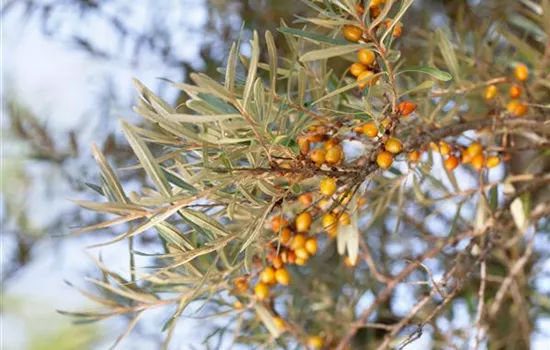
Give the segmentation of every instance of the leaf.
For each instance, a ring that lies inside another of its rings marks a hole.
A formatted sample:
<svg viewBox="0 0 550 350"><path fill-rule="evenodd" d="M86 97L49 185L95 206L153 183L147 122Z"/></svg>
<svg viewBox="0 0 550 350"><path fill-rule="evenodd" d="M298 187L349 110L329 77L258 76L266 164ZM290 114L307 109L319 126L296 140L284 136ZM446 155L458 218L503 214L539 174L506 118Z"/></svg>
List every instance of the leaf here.
<svg viewBox="0 0 550 350"><path fill-rule="evenodd" d="M511 202L510 209L515 224L517 228L521 231L525 230L525 229L527 225L527 219L525 213L523 202L519 197L515 199Z"/></svg>
<svg viewBox="0 0 550 350"><path fill-rule="evenodd" d="M215 122L232 119L238 118L242 118L242 114L229 114L207 115L185 114L170 114L170 120L178 122L183 122L196 124L197 123L206 123Z"/></svg>
<svg viewBox="0 0 550 350"><path fill-rule="evenodd" d="M541 55L536 49L529 45L527 41L521 39L513 34L508 30L502 26L498 26L498 32L514 47L528 60L532 63L536 63L541 59Z"/></svg>
<svg viewBox="0 0 550 350"><path fill-rule="evenodd" d="M423 82L415 87L400 94L400 96L410 95L418 93L424 90L427 90L432 88L435 84L436 83L432 80L427 80Z"/></svg>
<svg viewBox="0 0 550 350"><path fill-rule="evenodd" d="M455 79L459 80L459 63L455 52L453 47L446 34L439 28L436 32L436 38L438 42L440 51L446 64L450 70Z"/></svg>
<svg viewBox="0 0 550 350"><path fill-rule="evenodd" d="M275 100L276 87L277 77L277 50L273 36L270 31L265 31L265 38L268 51L269 63L270 88L269 91L270 94L269 99L269 103L267 109L267 121L270 122L269 116L271 112L274 100Z"/></svg>
<svg viewBox="0 0 550 350"><path fill-rule="evenodd" d="M221 236L227 236L231 234L231 232L227 231L219 222L213 219L204 213L202 212L189 209L181 209L180 211L183 216L187 219L191 221L195 224L201 227L210 231L216 235Z"/></svg>
<svg viewBox="0 0 550 350"><path fill-rule="evenodd" d="M294 36L302 37L313 40L318 42L322 42L337 45L348 45L349 43L348 41L344 40L331 38L326 36L297 29L293 28L279 28L276 30L284 34L296 35Z"/></svg>
<svg viewBox="0 0 550 350"><path fill-rule="evenodd" d="M109 189L115 197L114 199L123 203L127 203L127 198L123 190L119 180L115 173L96 144L92 144L92 154L99 166L104 181ZM99 190L95 188L94 189L102 194L103 192L99 187Z"/></svg>
<svg viewBox="0 0 550 350"><path fill-rule="evenodd" d="M205 89L211 93L224 100L231 102L235 100L235 99L232 93L219 83L213 79L206 75L201 73L199 74L195 73L191 73L190 78L199 86Z"/></svg>
<svg viewBox="0 0 550 350"><path fill-rule="evenodd" d="M550 38L550 0L542 0L543 20L546 35Z"/></svg>
<svg viewBox="0 0 550 350"><path fill-rule="evenodd" d="M396 74L396 75L407 72L415 72L427 74L441 81L448 81L452 79L452 75L444 71L434 68L422 66L413 66L405 69Z"/></svg>
<svg viewBox="0 0 550 350"><path fill-rule="evenodd" d="M234 93L234 89L236 73L237 53L237 46L234 42L231 47L228 60L227 67L225 74L225 79L224 86L230 93Z"/></svg>
<svg viewBox="0 0 550 350"><path fill-rule="evenodd" d="M277 202L278 201L273 201L265 210L262 217L252 223L249 230L251 232L246 239L241 248L239 252L245 251L248 246L256 239L263 228L263 225L267 217Z"/></svg>
<svg viewBox="0 0 550 350"><path fill-rule="evenodd" d="M310 51L301 56L299 60L302 62L306 62L310 61L319 60L332 57L339 56L350 53L351 52L355 52L363 48L369 47L371 45L361 44L349 44L351 45L335 46L318 50Z"/></svg>
<svg viewBox="0 0 550 350"><path fill-rule="evenodd" d="M393 30L395 26L400 20L406 12L411 5L413 4L414 0L405 0L401 5L399 11L392 20L392 23L382 36L380 42L384 42L385 38L391 33L393 33Z"/></svg>
<svg viewBox="0 0 550 350"><path fill-rule="evenodd" d="M253 39L250 43L252 48L251 58L248 71L247 78L243 94L243 106L246 108L254 83L256 79L256 75L259 58L260 53L259 50L259 43L258 34L255 30L253 34Z"/></svg>
<svg viewBox="0 0 550 350"><path fill-rule="evenodd" d="M171 207L169 209L154 215L148 220L138 225L132 229L124 233L117 236L109 241L88 246L88 248L95 248L109 245L120 241L124 239L132 237L141 233L163 222L180 209L183 204L179 204L181 205ZM119 219L126 219L123 217Z"/></svg>
<svg viewBox="0 0 550 350"><path fill-rule="evenodd" d="M340 94L344 92L352 89L358 86L359 82L355 81L352 83L337 89L320 98L312 103L311 105L314 105L324 100L329 98ZM371 79L375 78L375 77L385 73L386 72L382 72L374 75L369 79Z"/></svg>
<svg viewBox="0 0 550 350"><path fill-rule="evenodd" d="M142 139L138 137L132 129L131 125L125 121L122 121L122 125L123 131L131 147L135 153L147 174L151 180L165 197L171 197L171 190L169 185L161 170L161 168L154 158L152 154Z"/></svg>
<svg viewBox="0 0 550 350"><path fill-rule="evenodd" d="M256 312L258 316L264 325L273 337L276 338L281 334L281 329L275 324L273 315L262 305L258 303L255 303L254 306Z"/></svg>
<svg viewBox="0 0 550 350"><path fill-rule="evenodd" d="M192 193L196 193L197 191L194 187L186 182L176 175L169 171L163 168L162 169L162 170L165 176L169 182L179 187Z"/></svg>

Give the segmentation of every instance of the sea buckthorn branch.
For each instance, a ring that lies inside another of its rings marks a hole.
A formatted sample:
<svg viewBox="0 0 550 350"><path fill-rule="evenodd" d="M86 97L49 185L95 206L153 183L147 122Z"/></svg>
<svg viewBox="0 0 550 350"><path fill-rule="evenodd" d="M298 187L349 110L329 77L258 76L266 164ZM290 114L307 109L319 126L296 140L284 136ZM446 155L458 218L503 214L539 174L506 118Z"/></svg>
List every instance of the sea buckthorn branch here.
<svg viewBox="0 0 550 350"><path fill-rule="evenodd" d="M402 318L400 322L392 326L391 332L386 335L382 343L378 346L377 350L387 349L391 340L405 327L411 323L411 321L422 308L437 294L442 295L442 300L430 313L427 317L423 317L423 321L418 324L417 329L421 329L427 324L431 323L431 321L462 289L466 283L467 279L473 274L473 270L476 265L484 261L491 249L490 245L485 248L474 262L470 264L466 271L460 261L473 244L471 241L469 245L466 249L461 251L459 255L455 258L451 268L446 272L438 283L442 286L446 286L452 283L451 279L455 279L454 286L450 292L443 296L438 287L434 282L434 286L427 295L416 303L411 309L406 316ZM416 332L415 330L402 344L406 344ZM462 275L459 279L457 275L459 267L462 271L459 273Z"/></svg>
<svg viewBox="0 0 550 350"><path fill-rule="evenodd" d="M429 96L439 96L446 95L450 94L455 95L465 94L470 92L484 88L491 85L499 84L508 82L509 78L505 76L501 77L495 78L489 80L468 86L452 89L434 90L429 92Z"/></svg>
<svg viewBox="0 0 550 350"><path fill-rule="evenodd" d="M349 329L338 345L337 350L343 350L350 341L361 326L372 314L383 303L390 297L394 289L409 275L418 268L424 260L434 257L447 247L452 246L457 242L465 238L473 239L496 230L504 225L500 221L504 219L504 215L509 212L509 208L513 201L523 193L527 192L544 185L550 181L550 175L534 183L531 183L522 190L509 197L506 201L481 228L474 230L468 230L454 236L442 239L432 248L417 258L405 267L395 276L388 281L386 287L378 294L376 298L367 309L362 312L355 321L351 324ZM456 288L452 293L448 294L443 303L436 308L429 317L424 320L423 325L428 322L442 309L444 305L451 301L460 290ZM538 219L545 214L538 213L534 218ZM491 245L487 245L485 252L488 252ZM463 286L463 280L459 280L459 285ZM466 250L463 250L461 254L464 254Z"/></svg>
<svg viewBox="0 0 550 350"><path fill-rule="evenodd" d="M361 27L362 31L367 35L367 39L371 41L374 45L378 51L383 62L387 70L387 73L392 92L391 107L392 105L392 112L395 113L397 109L397 105L398 97L395 79L395 76L393 72L393 68L391 62L387 59L387 55L386 50L379 42L376 36L372 31L371 26L366 25L364 20L359 20Z"/></svg>
<svg viewBox="0 0 550 350"><path fill-rule="evenodd" d="M534 131L541 131L550 130L550 125L545 127L541 121L535 118L531 119L504 118L506 119L483 119L470 122L459 123L435 129L424 130L414 137L404 143L404 151L412 151L428 144L433 141L437 141L450 136L456 136L470 130L480 130L494 125L497 126L509 128L517 128L528 129Z"/></svg>

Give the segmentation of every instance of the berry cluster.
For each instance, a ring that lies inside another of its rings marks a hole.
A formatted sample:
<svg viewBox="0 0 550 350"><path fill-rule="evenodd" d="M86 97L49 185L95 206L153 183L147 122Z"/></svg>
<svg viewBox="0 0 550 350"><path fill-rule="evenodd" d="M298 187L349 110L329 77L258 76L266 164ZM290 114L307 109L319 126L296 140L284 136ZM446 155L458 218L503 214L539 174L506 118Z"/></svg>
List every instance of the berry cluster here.
<svg viewBox="0 0 550 350"><path fill-rule="evenodd" d="M526 104L518 99L522 96L522 87L518 84L512 84L508 90L508 94L511 100L507 102L506 107L507 112L512 116L517 117L522 117L526 115L528 111L528 108ZM519 83L523 83L528 80L529 76L529 71L526 65L520 64L515 67L514 74L515 78L517 79ZM499 88L493 84L488 86L485 90L483 95L484 99L491 102L495 100L499 93Z"/></svg>
<svg viewBox="0 0 550 350"><path fill-rule="evenodd" d="M253 284L253 295L250 299L268 305L274 316L274 324L282 331L288 330L288 325L273 308L273 288L289 286L291 279L290 266L303 266L318 253L320 228L327 234L327 241L337 238L341 228L348 226L352 223L351 212L366 203L364 198L360 198L356 208L347 208L352 196L349 186L336 178L323 176L319 182L318 193L308 192L295 195L289 205L289 211L271 217L269 227L273 238L266 244L264 264L258 255L256 262L257 272L235 279L235 292L242 295L250 290L249 282ZM390 168L396 156L403 152L404 146L396 134L397 127L401 120L414 114L418 104L409 100L396 100L379 121L367 121L347 120L330 123L315 122L304 130L296 140L300 154L291 161L274 160L271 164L281 177L286 178L290 184L300 183L304 179L322 174L321 171L337 171L347 164L343 144L348 139L356 139L364 135L371 144L372 153L366 161L382 170ZM484 148L480 142L474 140L467 146L448 140L440 140L414 150L408 150L407 158L412 164L420 161L422 153L430 149L443 157L443 164L447 171L452 172L461 164L470 164L477 171L496 167L502 159L507 160L506 154L499 155ZM373 49L363 48L357 51L357 60L349 68L349 72L356 80L359 92L378 83L379 73L385 62L383 52L376 49L373 41ZM518 100L522 93L521 85L513 84L509 89L510 100L506 107L511 116L524 116L527 112L527 106ZM343 35L348 41L369 43L369 38L362 28L347 24L343 29ZM368 12L371 18L378 17L386 0L371 0ZM494 101L498 95L497 85L488 85L483 96L486 101ZM520 64L515 70L515 77L520 82L525 82L529 75L527 67ZM325 341L324 337L317 335L308 338L308 346L312 348L323 348ZM393 29L393 37L401 36L402 26L387 19L379 24ZM313 170L308 174L304 172L300 175L289 170L299 167ZM343 263L347 267L354 267L358 262L348 256ZM365 17L365 9L358 4L357 11ZM237 301L234 308L243 308L242 301ZM342 125L351 127L343 129Z"/></svg>

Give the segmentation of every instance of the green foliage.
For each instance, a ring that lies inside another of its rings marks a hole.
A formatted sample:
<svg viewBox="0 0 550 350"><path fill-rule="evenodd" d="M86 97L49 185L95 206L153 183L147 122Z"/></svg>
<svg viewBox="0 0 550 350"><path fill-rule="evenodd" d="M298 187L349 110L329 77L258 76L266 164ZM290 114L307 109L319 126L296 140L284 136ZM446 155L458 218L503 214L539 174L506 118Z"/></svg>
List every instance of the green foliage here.
<svg viewBox="0 0 550 350"><path fill-rule="evenodd" d="M471 299L487 291L493 309L500 310L504 291L531 257L534 234L548 232L538 226L544 216L530 209L523 219L533 231L526 239L523 228L511 225L527 202L513 199L527 189L515 186L505 203L498 202L503 183L521 183L527 176L541 187L549 181L546 170L520 175L508 171L496 181L486 175L494 170L473 171L468 165L461 166L460 178L440 164L450 156L442 151L441 142L452 146L452 155L466 154L465 148L473 139L482 141L487 156L522 151L506 141L512 137L529 150L548 147L548 43L548 26L543 26L545 13L522 6L527 15L502 26L524 26L531 40L521 39L510 31L500 32L495 46L479 44L495 34L491 26L405 35L402 42L394 34L414 1L386 1L377 17L359 13L355 1L305 1L315 12L314 17L298 17L299 29L282 24L278 35L284 35L289 52L282 57L270 30L261 38L255 30L250 41L250 58L241 54L240 40L232 46L222 75L190 74L191 82L172 84L188 96L185 105L191 113L181 113L136 80L140 97L134 110L149 122L150 128L136 127L122 120L122 128L138 162L135 168L145 171L149 183L138 192L128 193L97 147L93 151L101 173L102 203L75 202L85 208L117 217L76 231L81 234L126 223L126 231L102 245L129 239L131 277L126 279L98 261L104 279L89 281L101 290L100 296L90 296L108 309L101 313L72 313L77 318L92 321L119 315L131 315L127 335L145 309L176 305L164 327L169 342L176 323L191 302L199 301L210 307L211 315L232 320L227 329L215 328L211 336L221 336L225 330L234 331L234 343L288 348L306 344L307 335L321 334L330 346L383 349L407 341L401 330L409 323L436 327L434 339L441 337L434 320L446 317L461 293ZM267 228L270 217L282 213L292 222L302 211L311 211L314 222L309 235L319 240L322 250L303 266L290 267L292 283L288 288L273 287L276 305L259 300L250 293L236 293L234 280L245 275L252 282L276 252L285 250L276 233ZM314 135L318 131L324 137L362 145L356 158L347 150L345 162L318 167L300 152L299 139ZM522 84L530 111L524 119L507 112L502 86L514 79L509 69L521 60L529 63L532 78ZM365 47L377 53L372 75L379 81L359 90L364 81L347 76L347 66L356 60L355 52ZM319 191L319 181L327 176L338 179L338 193L324 205L321 197L304 209L296 201L298 194ZM350 211L352 224L338 228L336 242L325 236L319 218L329 211ZM490 282L479 268L510 255L514 256L494 291L478 286ZM394 167L384 172L375 161L390 135L403 141L403 152L394 156ZM388 305L398 285L408 286L416 306L400 315ZM163 247L146 252L133 251L132 238L154 228ZM383 133L371 141L352 131L365 120L372 120ZM361 43L347 43L340 32L349 24L362 29ZM491 318L477 311L476 328L486 328L488 342L497 338L491 334ZM494 102L482 99L482 90L493 84L501 84L501 95ZM414 117L405 117L399 103L412 98L418 106ZM361 333L370 319L386 325L382 334ZM154 261L154 269L137 267L133 255L146 256ZM417 150L427 154L419 163L408 162L405 154ZM376 301L356 314L364 294L373 293ZM409 58L399 48L410 44L424 56ZM273 321L276 315L284 316L287 327L282 330ZM352 270L344 264L346 255L353 263L358 256L361 262ZM234 300L244 303L244 309L232 310ZM474 187L463 186L464 178L477 181ZM529 342L524 337L516 342L521 349ZM457 342L468 342L468 329L464 333ZM429 269L435 269L440 277L436 282ZM537 210L549 210L546 199ZM495 59L504 52L510 55L504 60ZM525 280L518 280L519 288L527 288ZM548 162L547 153L535 160ZM428 269L422 261L435 260ZM482 310L484 297L476 301ZM395 254L390 247L400 245ZM453 343L455 338L440 341Z"/></svg>

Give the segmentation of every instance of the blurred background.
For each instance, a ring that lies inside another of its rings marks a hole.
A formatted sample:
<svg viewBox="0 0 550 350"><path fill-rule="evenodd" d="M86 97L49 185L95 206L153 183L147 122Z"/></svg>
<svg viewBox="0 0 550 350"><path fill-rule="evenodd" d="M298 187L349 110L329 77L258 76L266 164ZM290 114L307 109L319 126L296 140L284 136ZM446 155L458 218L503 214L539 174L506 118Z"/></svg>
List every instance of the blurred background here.
<svg viewBox="0 0 550 350"><path fill-rule="evenodd" d="M132 77L137 78L174 106L184 98L164 80L184 82L192 71L202 71L218 78L217 70L227 56L231 44L241 33L245 41L251 37L251 29L275 31L282 19L291 24L295 15L305 15L309 8L295 0L5 0L2 5L2 98L1 235L2 291L1 311L3 334L2 349L107 349L126 325L119 319L85 325L75 325L55 310L83 310L96 308L68 284L84 287L83 276L95 274L93 261L84 254L99 256L111 266L119 267L121 274L128 274L126 245L115 245L99 250L85 250L86 246L103 241L115 232L103 231L80 237L61 239L75 228L97 222L100 218L75 206L68 199L94 199L86 183L98 183L98 170L91 156L90 145L95 142L117 167L133 164L134 158L122 135L118 119L123 118L135 123L142 122L131 110L136 97ZM418 0L404 20L406 28L421 30L451 24L459 4L472 13L482 0ZM163 315L150 313L118 348L125 349L157 349L161 340L159 329L164 322ZM189 319L179 325L174 349L195 347L204 348L196 341L201 332L197 320ZM120 175L128 189L137 188L143 179L136 172L122 171ZM145 234L139 245L153 244ZM544 346L545 338L533 343ZM242 45L243 54L247 54L247 45ZM418 341L417 348L427 347Z"/></svg>

